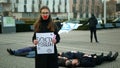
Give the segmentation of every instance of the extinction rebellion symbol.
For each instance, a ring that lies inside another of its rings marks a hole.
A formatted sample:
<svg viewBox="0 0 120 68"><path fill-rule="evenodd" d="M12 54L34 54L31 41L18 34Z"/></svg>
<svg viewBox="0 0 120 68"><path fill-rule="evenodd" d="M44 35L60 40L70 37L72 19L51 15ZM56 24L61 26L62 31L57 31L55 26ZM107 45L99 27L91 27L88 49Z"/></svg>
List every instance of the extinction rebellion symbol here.
<svg viewBox="0 0 120 68"><path fill-rule="evenodd" d="M47 49L47 52L50 53L53 51L51 49Z"/></svg>

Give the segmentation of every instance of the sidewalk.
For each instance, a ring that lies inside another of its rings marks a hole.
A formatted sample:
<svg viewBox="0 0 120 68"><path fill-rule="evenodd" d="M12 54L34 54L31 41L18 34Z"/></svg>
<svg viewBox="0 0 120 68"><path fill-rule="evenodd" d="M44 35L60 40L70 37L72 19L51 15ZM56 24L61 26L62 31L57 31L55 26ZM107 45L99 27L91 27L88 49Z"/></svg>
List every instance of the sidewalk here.
<svg viewBox="0 0 120 68"><path fill-rule="evenodd" d="M75 51L73 50L78 51L89 53L93 53L100 54L102 52L104 52L105 56L109 51L113 51L113 53L117 51L120 53L120 28L116 28L118 29L113 29L99 30L97 31L98 39L100 43L94 43L96 42L90 43L89 36L89 31L72 31L68 33L64 33L60 34L61 36L61 41L58 45L57 43L58 51L58 52L67 51L71 51L69 50ZM1 51L0 56L0 68L34 68L34 59L32 58L18 57L9 55L6 50L8 48L17 49L25 47L32 45L32 38L31 40L33 33L34 32L21 32L19 33L4 34L0 34L0 53ZM112 62L103 63L102 65L95 66L97 67L94 68L118 68L120 67L119 63L120 65L120 55L119 55L116 61ZM61 67L59 68L63 68L65 67Z"/></svg>

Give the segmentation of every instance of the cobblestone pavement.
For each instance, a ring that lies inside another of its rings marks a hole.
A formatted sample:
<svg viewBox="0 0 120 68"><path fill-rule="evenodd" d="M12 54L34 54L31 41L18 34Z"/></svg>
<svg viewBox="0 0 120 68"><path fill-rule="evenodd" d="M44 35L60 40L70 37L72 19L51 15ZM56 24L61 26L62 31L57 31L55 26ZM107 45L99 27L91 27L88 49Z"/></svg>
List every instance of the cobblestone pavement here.
<svg viewBox="0 0 120 68"><path fill-rule="evenodd" d="M89 36L89 31L72 31L68 33L64 33L60 34L61 36L61 41L58 45L57 43L58 51L58 52L67 51L71 51L69 50L75 51L79 51L87 53L95 53L99 55L102 52L104 52L105 56L109 51L113 51L113 53L117 51L120 53L120 28L116 28L118 29L110 29L98 30L97 32L98 38L100 43L94 43L96 42L90 43ZM2 34L0 34L0 68L34 68L34 59L32 58L21 57L13 56L9 55L6 50L8 48L17 49L33 45L31 41L31 38L33 34L33 32L22 32L18 33ZM117 61L111 62L107 62L97 66L94 68L119 68L120 66L120 56L117 56L119 57L115 60ZM65 67L61 67L59 68L63 68Z"/></svg>

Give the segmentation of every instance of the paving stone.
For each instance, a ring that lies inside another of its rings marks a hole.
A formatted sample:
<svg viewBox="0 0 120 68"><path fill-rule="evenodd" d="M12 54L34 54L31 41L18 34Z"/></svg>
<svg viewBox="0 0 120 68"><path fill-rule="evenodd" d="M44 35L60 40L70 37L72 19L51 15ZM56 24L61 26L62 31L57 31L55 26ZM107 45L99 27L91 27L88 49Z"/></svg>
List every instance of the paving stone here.
<svg viewBox="0 0 120 68"><path fill-rule="evenodd" d="M104 52L105 56L109 51L113 51L114 54L117 50L120 54L120 28L116 28L118 29L105 29L99 30L97 31L98 39L100 43L94 43L96 42L90 43L90 39L89 34L90 33L87 29L87 31L72 31L68 33L64 33L60 34L61 38L61 41L58 45L57 43L58 52L69 51L79 51L87 53L92 53L101 54L99 53ZM25 47L32 45L33 45L32 42L32 38L33 32L20 32L18 33L1 34L0 35L0 53L1 51L0 56L0 68L34 68L34 58L30 58L14 56L9 55L6 50L8 48L17 49ZM106 62L102 64L95 67L96 68L119 68L120 66L120 56L117 56L119 57L115 60L117 61L110 62ZM59 68L63 68L65 67L61 67Z"/></svg>

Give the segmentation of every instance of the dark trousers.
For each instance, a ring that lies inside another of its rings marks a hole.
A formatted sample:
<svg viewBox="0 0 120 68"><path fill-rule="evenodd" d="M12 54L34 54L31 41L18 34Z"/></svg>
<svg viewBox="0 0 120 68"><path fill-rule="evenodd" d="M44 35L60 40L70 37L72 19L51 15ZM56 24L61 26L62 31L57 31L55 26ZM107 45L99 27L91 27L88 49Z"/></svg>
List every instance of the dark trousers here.
<svg viewBox="0 0 120 68"><path fill-rule="evenodd" d="M91 57L87 58L89 57L82 57L84 58L80 59L80 67L94 67L95 65L95 60Z"/></svg>
<svg viewBox="0 0 120 68"><path fill-rule="evenodd" d="M98 42L96 32L96 27L90 27L90 42L94 41L93 40L93 36L94 34L95 41Z"/></svg>

